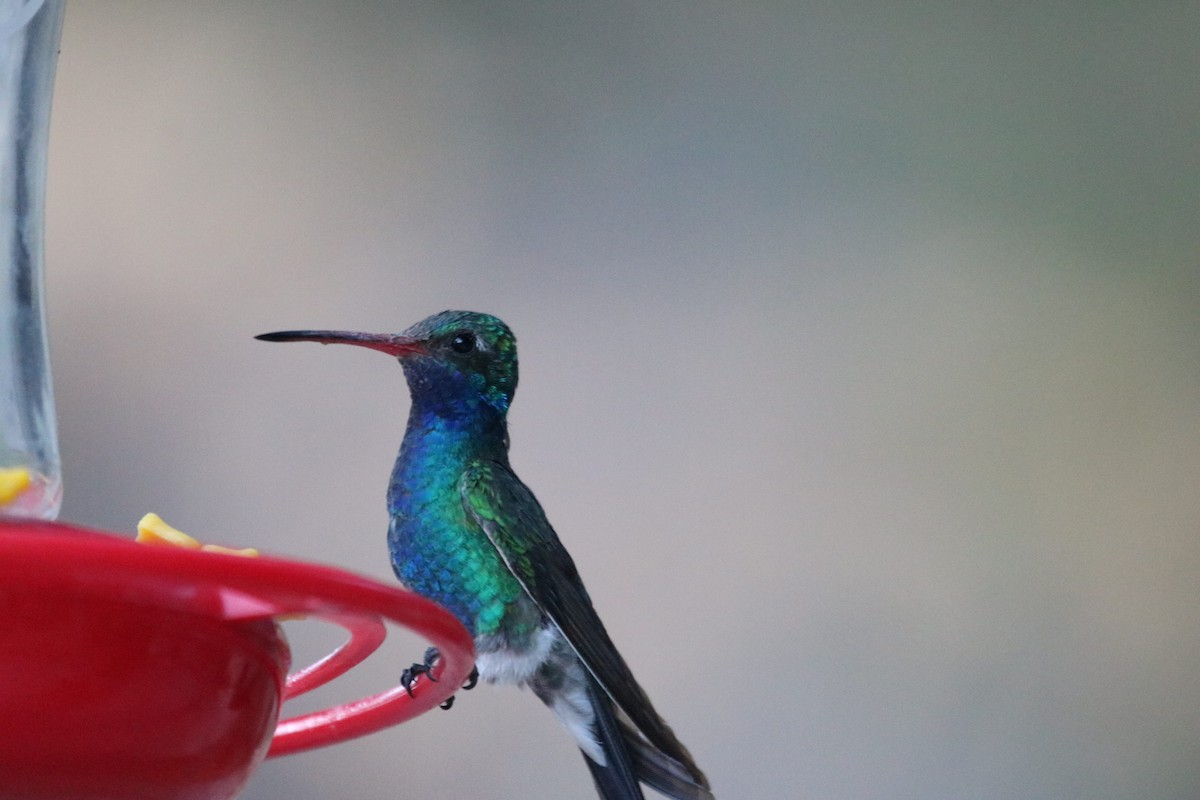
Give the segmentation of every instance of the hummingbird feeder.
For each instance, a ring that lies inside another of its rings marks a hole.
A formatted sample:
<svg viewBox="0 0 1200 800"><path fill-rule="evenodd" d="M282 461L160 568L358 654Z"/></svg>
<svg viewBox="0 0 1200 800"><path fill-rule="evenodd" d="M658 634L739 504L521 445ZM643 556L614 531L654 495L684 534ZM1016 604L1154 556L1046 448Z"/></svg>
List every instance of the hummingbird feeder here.
<svg viewBox="0 0 1200 800"><path fill-rule="evenodd" d="M64 0L0 0L0 240L6 262L0 292L0 667L0 797L12 800L128 800L217 800L234 797L263 759L331 744L401 723L445 701L468 675L474 658L470 636L458 621L440 606L401 589L329 567L202 547L183 536L182 547L147 546L115 535L55 522L61 502L61 481L42 297L44 191L49 112ZM387 635L387 623L411 630L436 646L442 655L432 681L417 681L411 695L399 685L349 704L280 720L281 704L345 673L377 649ZM325 658L289 674L291 655L278 620L314 617L342 626L350 638Z"/></svg>

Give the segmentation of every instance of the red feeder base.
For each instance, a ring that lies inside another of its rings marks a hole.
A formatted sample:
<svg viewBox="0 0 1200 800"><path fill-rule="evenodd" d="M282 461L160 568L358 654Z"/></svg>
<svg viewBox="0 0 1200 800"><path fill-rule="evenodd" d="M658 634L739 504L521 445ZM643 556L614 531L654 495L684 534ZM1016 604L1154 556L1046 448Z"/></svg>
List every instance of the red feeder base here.
<svg viewBox="0 0 1200 800"><path fill-rule="evenodd" d="M233 796L264 756L279 710L280 697L290 657L288 649L270 620L232 624L202 615L86 597L3 592L0 601L0 686L9 687L0 697L0 780L5 798L97 798L208 798Z"/></svg>
<svg viewBox="0 0 1200 800"><path fill-rule="evenodd" d="M60 524L0 522L0 783L4 800L220 800L234 796L266 755L293 752L359 736L408 719L444 701L464 679L474 660L469 635L445 610L415 595L338 570L268 558L249 558L168 547L153 547ZM411 699L400 687L339 707L276 723L282 698L300 694L338 676L370 654L385 637L384 619L408 627L440 647L439 682L419 681ZM284 614L318 616L346 627L352 638L331 655L289 678L290 653L274 618Z"/></svg>

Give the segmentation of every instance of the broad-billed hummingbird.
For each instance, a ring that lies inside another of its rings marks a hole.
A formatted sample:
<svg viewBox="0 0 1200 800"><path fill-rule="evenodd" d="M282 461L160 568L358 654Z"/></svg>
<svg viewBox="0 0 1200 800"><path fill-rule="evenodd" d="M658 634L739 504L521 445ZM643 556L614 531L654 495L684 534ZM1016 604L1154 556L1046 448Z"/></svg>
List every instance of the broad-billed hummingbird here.
<svg viewBox="0 0 1200 800"><path fill-rule="evenodd" d="M680 800L713 800L708 781L666 722L657 713L608 635L570 558L535 497L509 466L507 416L519 378L515 336L501 320L487 314L446 310L421 321L397 335L306 330L263 334L257 339L348 344L372 348L396 357L404 370L412 400L406 431L388 488L388 544L393 568L404 585L450 610L474 636L477 676L488 682L526 685L554 712L576 740L604 800L643 799L640 782ZM413 670L426 673L435 653ZM406 687L413 673L406 670Z"/></svg>

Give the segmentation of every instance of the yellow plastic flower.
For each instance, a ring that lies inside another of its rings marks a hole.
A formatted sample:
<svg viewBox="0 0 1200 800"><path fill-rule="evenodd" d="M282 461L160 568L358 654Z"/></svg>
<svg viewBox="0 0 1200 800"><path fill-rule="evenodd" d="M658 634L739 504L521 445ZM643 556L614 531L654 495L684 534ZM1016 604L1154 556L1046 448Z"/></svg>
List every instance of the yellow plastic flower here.
<svg viewBox="0 0 1200 800"><path fill-rule="evenodd" d="M29 470L23 467L14 468L0 468L0 506L9 504L17 498L21 493L27 489L31 482L31 475Z"/></svg>
<svg viewBox="0 0 1200 800"><path fill-rule="evenodd" d="M203 544L194 538L170 526L156 514L148 513L138 522L136 542L156 545L165 544L211 552L252 557L258 556L259 552L253 548L234 549L212 544Z"/></svg>

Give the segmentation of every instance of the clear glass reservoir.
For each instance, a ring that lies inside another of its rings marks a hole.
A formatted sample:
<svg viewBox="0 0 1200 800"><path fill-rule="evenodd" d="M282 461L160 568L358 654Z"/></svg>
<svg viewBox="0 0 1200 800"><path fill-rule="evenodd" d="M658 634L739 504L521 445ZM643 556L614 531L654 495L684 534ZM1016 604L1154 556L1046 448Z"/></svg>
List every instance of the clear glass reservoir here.
<svg viewBox="0 0 1200 800"><path fill-rule="evenodd" d="M54 519L61 504L61 474L45 324L43 293L44 203L49 114L64 6L63 0L0 0L0 256L2 272L0 279L0 515Z"/></svg>

